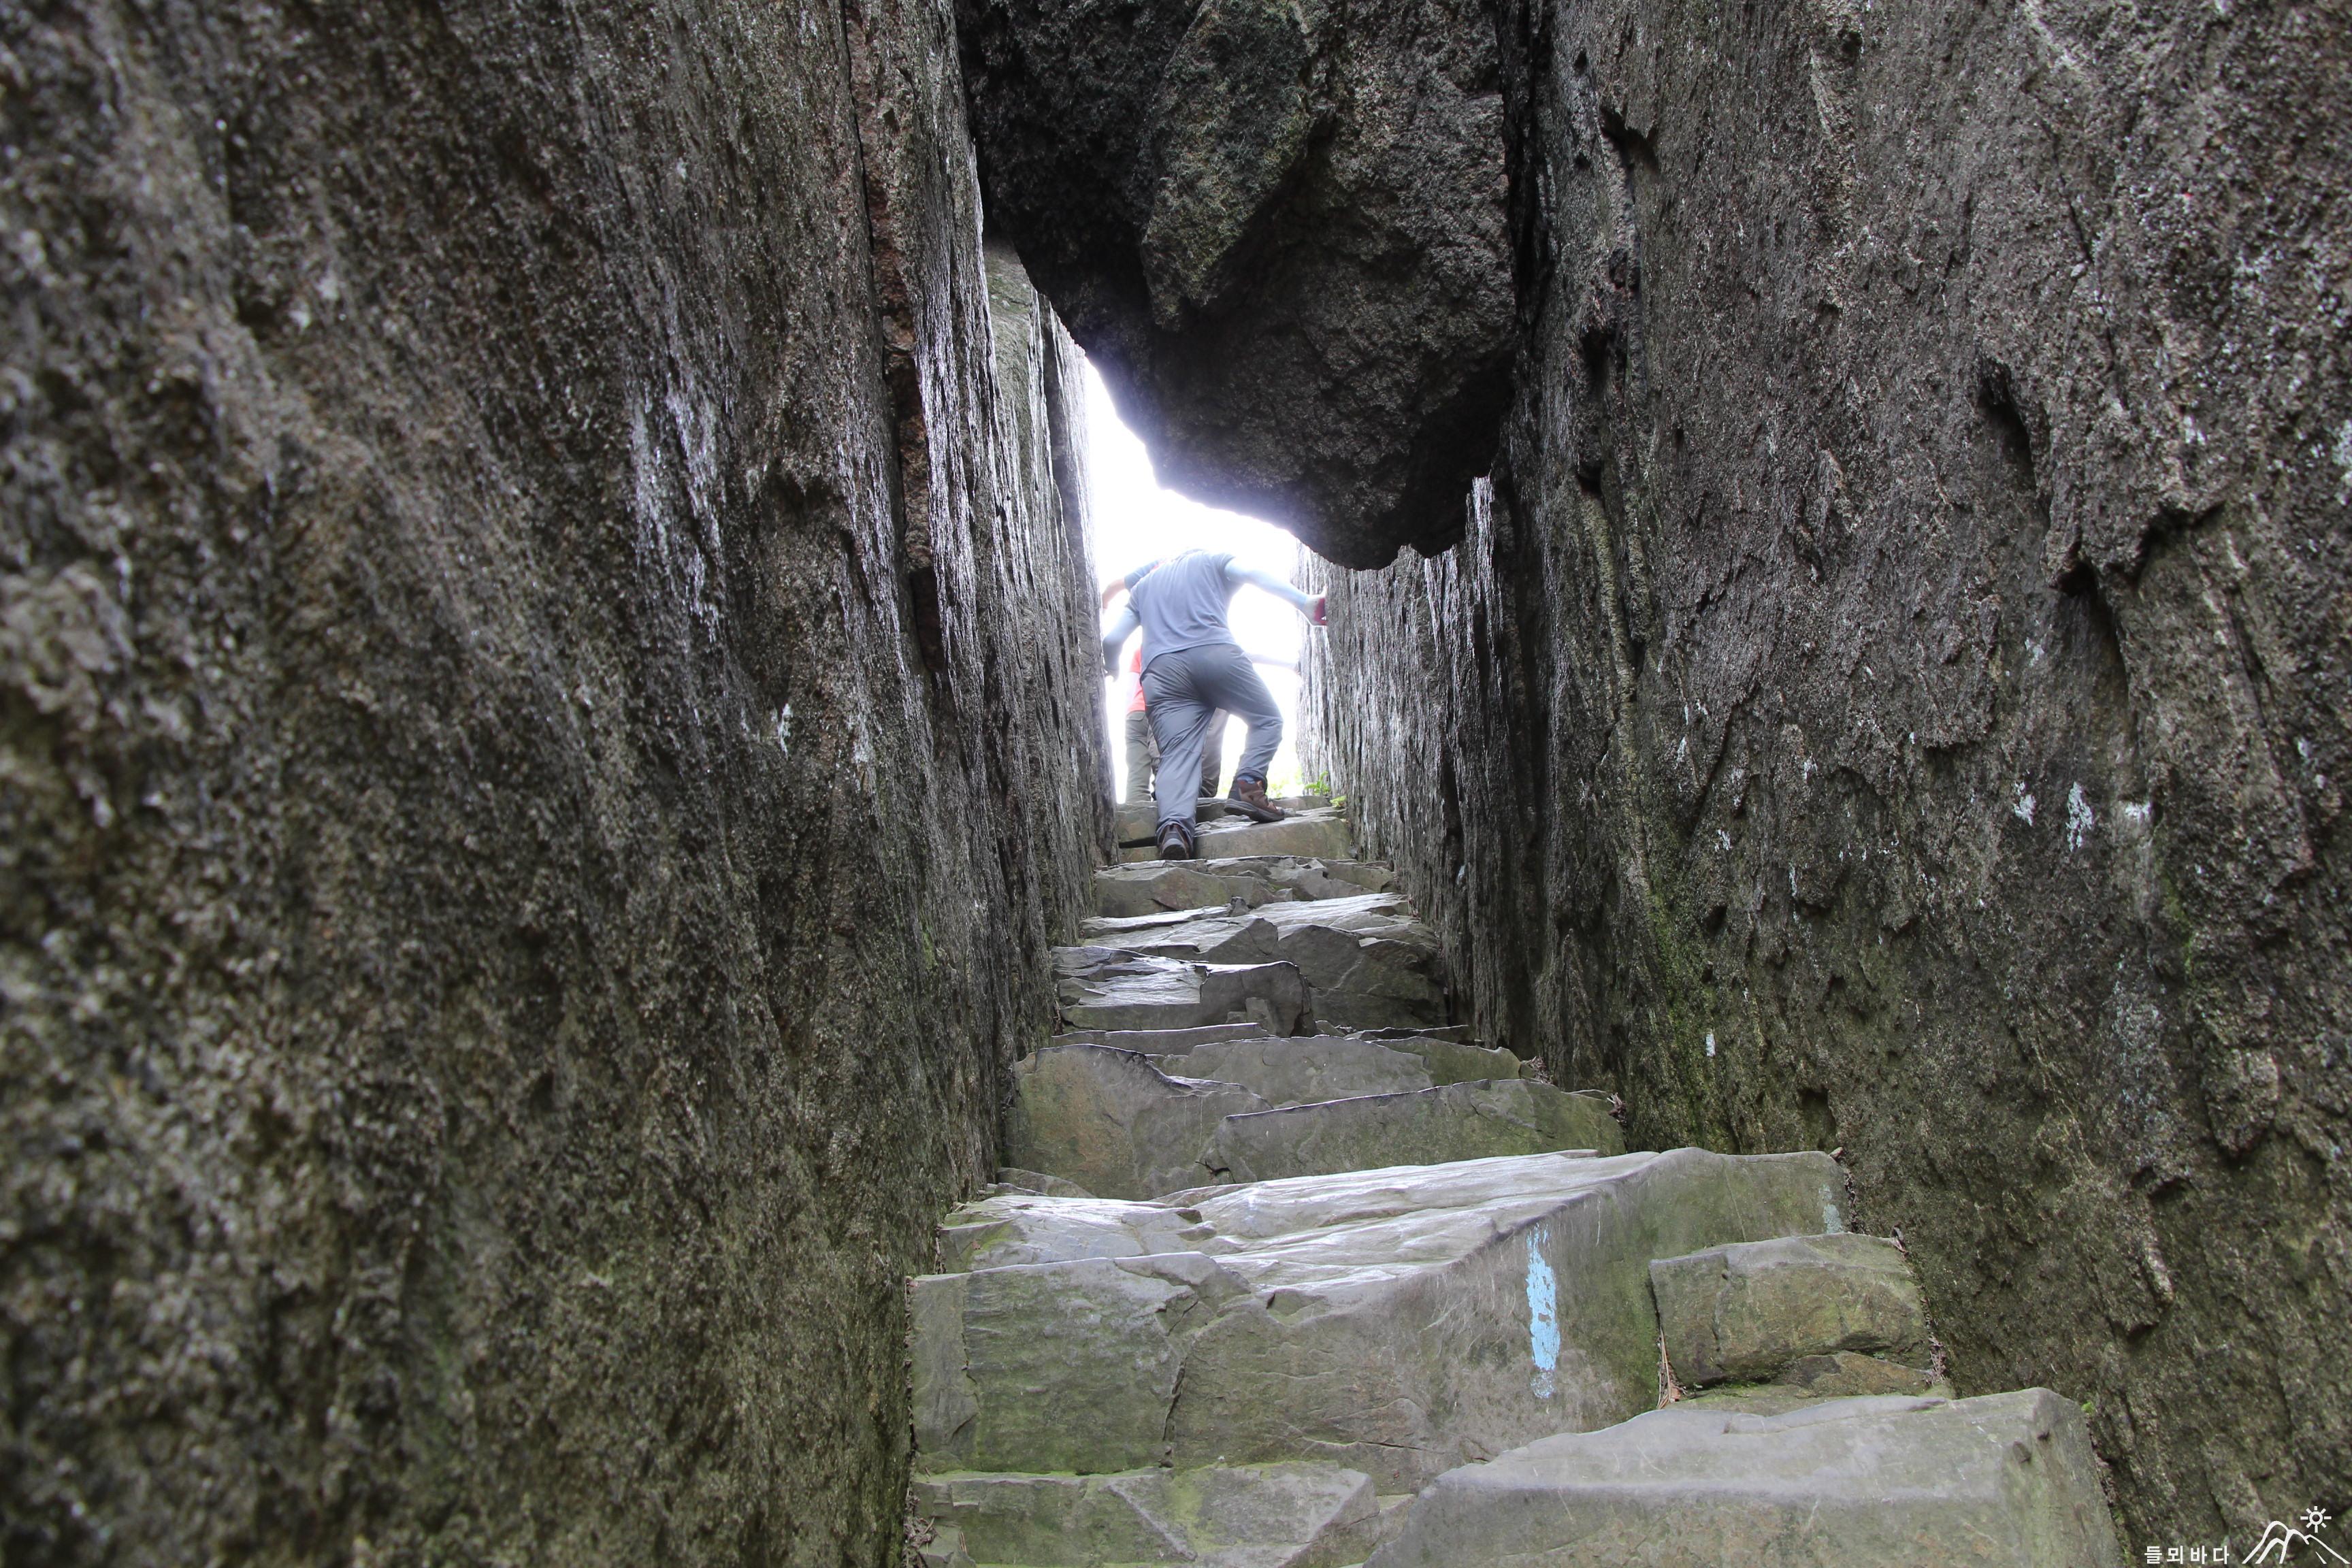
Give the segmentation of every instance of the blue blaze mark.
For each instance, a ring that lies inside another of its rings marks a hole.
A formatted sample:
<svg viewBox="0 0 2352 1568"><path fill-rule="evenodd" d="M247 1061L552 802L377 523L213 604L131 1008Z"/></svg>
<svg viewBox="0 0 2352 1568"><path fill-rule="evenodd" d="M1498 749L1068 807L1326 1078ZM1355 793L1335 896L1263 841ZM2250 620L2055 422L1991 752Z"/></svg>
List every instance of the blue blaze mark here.
<svg viewBox="0 0 2352 1568"><path fill-rule="evenodd" d="M1530 1352L1535 1369L1531 1385L1536 1397L1549 1400L1555 1393L1555 1373L1561 1348L1557 1312L1557 1280L1553 1270L1541 1253L1539 1234L1532 1229L1528 1235L1527 1295L1529 1313Z"/></svg>

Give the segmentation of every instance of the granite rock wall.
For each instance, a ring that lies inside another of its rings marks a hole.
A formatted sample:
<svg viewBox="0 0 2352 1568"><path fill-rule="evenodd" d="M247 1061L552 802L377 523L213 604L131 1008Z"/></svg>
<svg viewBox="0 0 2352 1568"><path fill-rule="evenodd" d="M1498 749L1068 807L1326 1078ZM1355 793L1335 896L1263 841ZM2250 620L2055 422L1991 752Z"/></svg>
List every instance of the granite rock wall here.
<svg viewBox="0 0 2352 1568"><path fill-rule="evenodd" d="M626 8L64 2L0 7L0 281L7 300L0 492L0 1324L8 1374L0 1449L0 1555L15 1563L895 1563L904 1487L903 1277L929 1266L933 1219L991 1160L1011 1059L1051 1018L1047 942L1068 938L1109 827L1070 343L1005 253L985 254L949 16L921 0L800 8L686 0Z"/></svg>
<svg viewBox="0 0 2352 1568"><path fill-rule="evenodd" d="M1377 573L1328 572L1335 623L1311 679L1310 771L1328 768L1367 837L1442 930L1480 1029L1630 1103L1634 1145L1843 1149L1872 1229L1905 1237L1962 1391L2048 1384L2088 1406L2130 1547L2236 1539L2314 1504L2341 1510L2352 1451L2352 883L2341 783L2352 763L2352 268L2348 20L2339 6L2008 5L1875 8L1832 1L1507 0L1500 14L1523 352L1499 459L1469 498L1459 547Z"/></svg>

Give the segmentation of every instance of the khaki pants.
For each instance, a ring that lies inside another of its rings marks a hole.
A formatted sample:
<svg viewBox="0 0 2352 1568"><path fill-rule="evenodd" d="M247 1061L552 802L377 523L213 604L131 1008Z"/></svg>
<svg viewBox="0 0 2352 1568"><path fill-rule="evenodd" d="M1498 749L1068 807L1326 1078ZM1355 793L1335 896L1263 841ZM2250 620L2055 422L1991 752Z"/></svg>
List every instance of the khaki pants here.
<svg viewBox="0 0 2352 1568"><path fill-rule="evenodd" d="M1152 734L1148 710L1135 710L1125 715L1125 738L1127 770L1126 802L1134 805L1151 799L1159 749ZM1216 797L1222 755L1224 714L1213 715L1211 738L1203 746L1201 795L1205 797Z"/></svg>

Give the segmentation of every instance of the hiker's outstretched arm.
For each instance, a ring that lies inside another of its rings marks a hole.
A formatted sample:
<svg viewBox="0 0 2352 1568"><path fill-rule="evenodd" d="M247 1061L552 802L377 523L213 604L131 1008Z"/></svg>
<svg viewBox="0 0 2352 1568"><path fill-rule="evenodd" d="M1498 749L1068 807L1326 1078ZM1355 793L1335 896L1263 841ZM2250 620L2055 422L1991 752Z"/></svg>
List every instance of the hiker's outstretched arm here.
<svg viewBox="0 0 2352 1568"><path fill-rule="evenodd" d="M1128 640L1139 626L1139 621L1131 601L1119 614L1103 636L1102 648L1106 676L1116 677L1120 655Z"/></svg>
<svg viewBox="0 0 2352 1568"><path fill-rule="evenodd" d="M1245 584L1256 587L1286 601L1307 616L1317 625L1325 624L1325 596L1306 595L1287 582L1264 571L1242 566L1230 561L1225 568L1228 580L1237 584Z"/></svg>

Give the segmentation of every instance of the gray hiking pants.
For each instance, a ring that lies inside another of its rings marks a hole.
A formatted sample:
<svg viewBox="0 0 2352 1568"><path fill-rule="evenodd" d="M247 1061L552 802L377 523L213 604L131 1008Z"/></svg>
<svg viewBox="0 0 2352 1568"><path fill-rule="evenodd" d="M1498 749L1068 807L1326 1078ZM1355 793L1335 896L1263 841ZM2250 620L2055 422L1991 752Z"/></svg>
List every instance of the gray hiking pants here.
<svg viewBox="0 0 2352 1568"><path fill-rule="evenodd" d="M1264 780L1283 735L1283 723L1278 706L1245 654L1234 644L1217 644L1158 656L1143 674L1147 710L1161 754L1156 784L1181 780L1178 788L1156 787L1158 822L1196 820L1192 784L1202 774L1202 754L1213 721L1221 710L1243 719L1247 726L1246 742L1234 776Z"/></svg>

